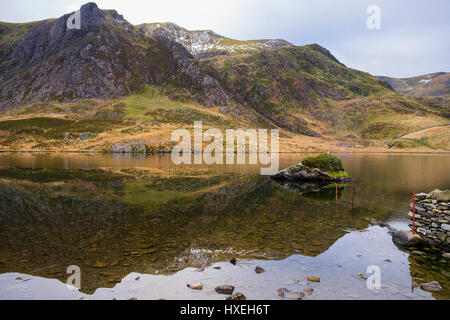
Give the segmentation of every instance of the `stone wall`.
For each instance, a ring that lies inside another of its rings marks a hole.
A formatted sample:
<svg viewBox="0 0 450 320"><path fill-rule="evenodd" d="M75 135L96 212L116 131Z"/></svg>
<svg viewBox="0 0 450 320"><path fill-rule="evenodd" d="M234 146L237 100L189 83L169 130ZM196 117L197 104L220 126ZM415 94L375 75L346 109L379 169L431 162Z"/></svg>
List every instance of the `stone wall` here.
<svg viewBox="0 0 450 320"><path fill-rule="evenodd" d="M450 191L442 191L436 190L429 194L424 194L424 193L416 195L415 226L416 234L420 235L425 241L432 246L446 251L450 251L450 199L449 197ZM413 203L410 203L410 213L409 211L410 223L409 225L412 230L413 213Z"/></svg>

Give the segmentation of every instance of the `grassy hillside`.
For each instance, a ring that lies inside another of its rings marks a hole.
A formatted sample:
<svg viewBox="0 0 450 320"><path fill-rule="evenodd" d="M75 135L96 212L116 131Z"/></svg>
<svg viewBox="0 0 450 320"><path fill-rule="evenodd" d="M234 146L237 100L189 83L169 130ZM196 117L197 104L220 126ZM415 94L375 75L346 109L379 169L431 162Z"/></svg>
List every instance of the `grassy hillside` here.
<svg viewBox="0 0 450 320"><path fill-rule="evenodd" d="M149 149L156 152L171 150L174 144L171 140L173 129L184 128L192 129L194 121L203 121L205 130L210 127L218 128L224 132L228 128L273 128L272 124L254 110L238 106L207 108L193 102L175 101L162 94L158 87L148 86L143 93L110 100L91 99L65 104L56 102L31 104L12 110L0 112L0 142L1 150L28 150L99 151L108 150L116 142L131 139L144 139ZM447 123L447 119L437 116L431 116L426 113L406 114L400 109L393 111L391 102L387 97L378 98L369 97L364 99L345 100L334 104L334 112L343 116L335 120L336 126L330 127L327 121L314 118L313 114L309 113L309 123L318 133L319 137L311 137L281 128L280 134L281 152L326 151L330 150L347 151L389 151L389 145L395 145L394 150L436 151L450 148L448 139L443 138L448 132L448 127L442 127L440 132L430 137L426 143L404 144L392 143L393 139L420 129ZM380 112L380 104L384 104L385 110ZM362 112L361 105L366 106Z"/></svg>

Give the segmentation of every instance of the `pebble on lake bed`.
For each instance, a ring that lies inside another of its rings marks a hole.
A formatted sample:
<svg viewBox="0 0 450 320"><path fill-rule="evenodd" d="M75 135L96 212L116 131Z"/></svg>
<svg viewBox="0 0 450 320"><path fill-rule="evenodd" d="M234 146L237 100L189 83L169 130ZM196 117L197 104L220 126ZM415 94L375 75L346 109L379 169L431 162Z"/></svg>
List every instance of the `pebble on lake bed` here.
<svg viewBox="0 0 450 320"><path fill-rule="evenodd" d="M187 284L187 287L193 290L202 290L203 288L203 284L201 283L191 283Z"/></svg>
<svg viewBox="0 0 450 320"><path fill-rule="evenodd" d="M93 267L96 268L104 268L108 266L104 263L102 262L98 262L94 264Z"/></svg>
<svg viewBox="0 0 450 320"><path fill-rule="evenodd" d="M308 288L304 289L304 291L307 296L312 296L314 292L314 289L312 288Z"/></svg>
<svg viewBox="0 0 450 320"><path fill-rule="evenodd" d="M428 292L440 292L443 290L441 286L437 281L432 281L434 282L426 283L422 283L420 286L421 289Z"/></svg>
<svg viewBox="0 0 450 320"><path fill-rule="evenodd" d="M226 300L233 301L242 301L247 299L245 295L241 293L237 293L227 298Z"/></svg>
<svg viewBox="0 0 450 320"><path fill-rule="evenodd" d="M216 287L215 290L217 293L222 294L226 294L230 295L233 294L234 288L235 290L234 286L228 285L221 285L223 286Z"/></svg>
<svg viewBox="0 0 450 320"><path fill-rule="evenodd" d="M287 295L288 298L300 300L304 298L305 297L305 293L301 292L292 292Z"/></svg>
<svg viewBox="0 0 450 320"><path fill-rule="evenodd" d="M286 297L285 296L285 292L288 292L289 290L285 288L281 288L277 290L276 291L277 295L282 298Z"/></svg>
<svg viewBox="0 0 450 320"><path fill-rule="evenodd" d="M261 267L257 266L255 269L255 272L258 274L263 273L266 271Z"/></svg>
<svg viewBox="0 0 450 320"><path fill-rule="evenodd" d="M367 280L369 278L367 276L361 273L358 273L357 276L358 277L363 280Z"/></svg>
<svg viewBox="0 0 450 320"><path fill-rule="evenodd" d="M314 276L308 276L307 279L308 281L313 282L320 282L320 277Z"/></svg>

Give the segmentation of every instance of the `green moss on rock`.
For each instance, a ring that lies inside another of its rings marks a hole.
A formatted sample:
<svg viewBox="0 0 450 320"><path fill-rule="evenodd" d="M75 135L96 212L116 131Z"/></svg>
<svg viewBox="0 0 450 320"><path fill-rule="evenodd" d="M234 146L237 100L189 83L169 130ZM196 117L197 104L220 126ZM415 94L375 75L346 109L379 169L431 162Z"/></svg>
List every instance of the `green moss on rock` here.
<svg viewBox="0 0 450 320"><path fill-rule="evenodd" d="M321 154L321 155L314 157L310 157L303 160L302 164L307 167L312 168L317 168L325 170L329 172L340 172L344 170L342 163L342 161L337 157L333 155L327 154Z"/></svg>

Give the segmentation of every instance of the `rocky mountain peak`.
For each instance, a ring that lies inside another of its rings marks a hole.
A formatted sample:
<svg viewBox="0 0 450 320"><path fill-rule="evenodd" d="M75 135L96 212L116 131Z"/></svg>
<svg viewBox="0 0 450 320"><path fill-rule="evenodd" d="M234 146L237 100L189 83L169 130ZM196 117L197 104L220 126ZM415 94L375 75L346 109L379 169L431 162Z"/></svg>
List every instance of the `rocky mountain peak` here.
<svg viewBox="0 0 450 320"><path fill-rule="evenodd" d="M173 23L156 23L144 24L137 27L140 32L148 36L159 38L165 38L183 45L192 55L198 58L207 57L222 54L229 54L247 52L255 52L267 49L277 49L294 46L285 40L275 39L269 39L244 41L227 38L216 33L210 30L188 30Z"/></svg>

